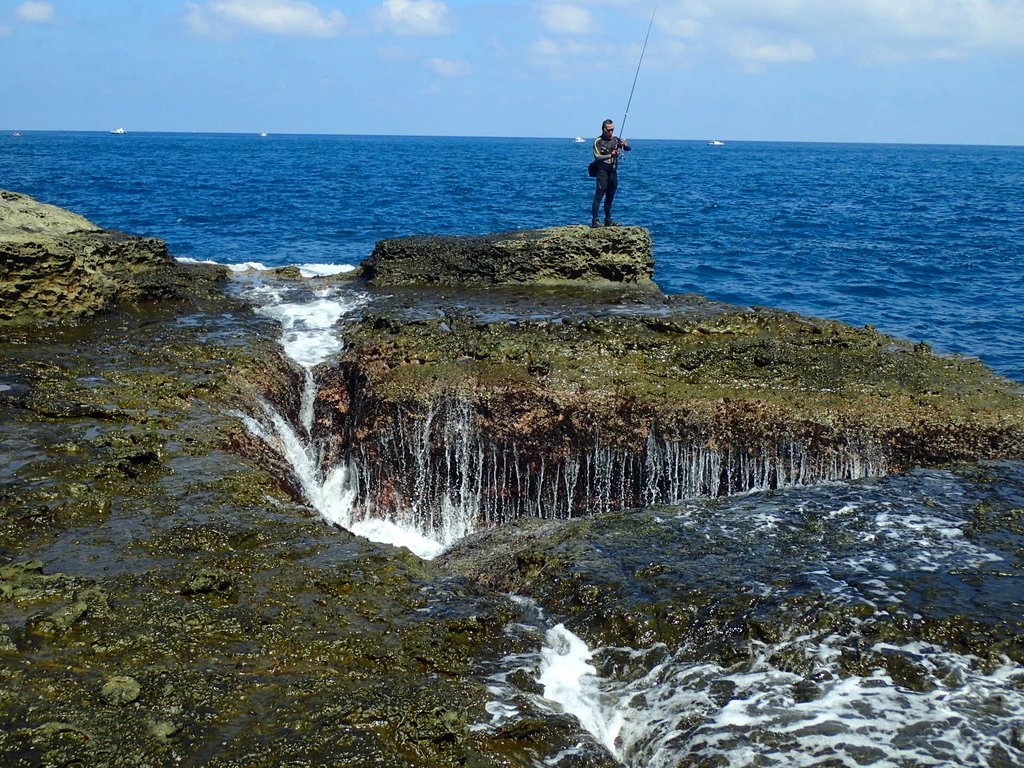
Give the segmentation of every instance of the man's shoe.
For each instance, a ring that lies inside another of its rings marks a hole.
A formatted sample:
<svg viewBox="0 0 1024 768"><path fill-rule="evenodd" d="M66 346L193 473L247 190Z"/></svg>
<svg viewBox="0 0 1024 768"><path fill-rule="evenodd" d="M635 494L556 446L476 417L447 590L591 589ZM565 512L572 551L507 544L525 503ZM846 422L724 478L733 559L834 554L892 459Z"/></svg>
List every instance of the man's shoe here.
<svg viewBox="0 0 1024 768"><path fill-rule="evenodd" d="M593 228L597 228L601 226L601 224L597 218L593 218L591 223L591 227Z"/></svg>
<svg viewBox="0 0 1024 768"><path fill-rule="evenodd" d="M610 218L606 218L604 221L604 226L620 226L618 222L615 221Z"/></svg>

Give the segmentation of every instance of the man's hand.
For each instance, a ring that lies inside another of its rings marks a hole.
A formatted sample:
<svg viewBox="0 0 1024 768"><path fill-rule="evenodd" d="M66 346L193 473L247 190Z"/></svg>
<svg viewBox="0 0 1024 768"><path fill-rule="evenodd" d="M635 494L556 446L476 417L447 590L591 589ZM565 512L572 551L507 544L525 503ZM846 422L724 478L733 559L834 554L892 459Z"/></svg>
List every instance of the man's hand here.
<svg viewBox="0 0 1024 768"><path fill-rule="evenodd" d="M611 152L611 156L613 157L617 157L618 153L618 149L613 149Z"/></svg>

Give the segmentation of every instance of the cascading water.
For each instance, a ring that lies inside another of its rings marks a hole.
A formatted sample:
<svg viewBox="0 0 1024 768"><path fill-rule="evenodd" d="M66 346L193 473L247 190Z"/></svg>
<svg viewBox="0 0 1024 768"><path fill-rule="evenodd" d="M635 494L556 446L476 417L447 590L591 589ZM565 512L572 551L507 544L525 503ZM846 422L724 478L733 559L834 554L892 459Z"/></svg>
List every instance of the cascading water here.
<svg viewBox="0 0 1024 768"><path fill-rule="evenodd" d="M869 445L812 446L796 440L769 446L708 445L706 441L677 439L651 432L641 447L618 446L595 429L592 434L577 437L574 445L546 456L542 449L522 450L515 441L501 441L483 431L471 405L450 395L430 403L421 413L396 412L378 433L371 457L365 448L357 447L350 458L359 469L360 496L379 505L394 504L391 514L406 512L417 518L419 524L450 543L478 525L497 526L525 517L560 519L620 509L761 490L885 475L890 469L884 451Z"/></svg>
<svg viewBox="0 0 1024 768"><path fill-rule="evenodd" d="M907 688L880 667L865 675L839 676L834 662L849 639L800 637L782 643L759 646L749 661L729 667L687 659L685 653L672 653L662 646L643 650L620 648L589 649L583 641L561 626L549 631L538 665L538 679L547 698L557 703L625 765L640 768L672 768L680 764L741 766L875 766L879 768L932 765L984 766L1019 765L1024 756L1018 728L1011 721L1024 715L1024 670L1009 662L988 671L977 657L954 653L928 643L878 644L870 652L905 658L923 670L926 682L923 691ZM814 671L818 681L810 685L806 676L778 666L772 659L788 650L819 661ZM600 674L595 665L645 670L632 678Z"/></svg>
<svg viewBox="0 0 1024 768"><path fill-rule="evenodd" d="M914 577L1004 567L1001 555L965 537L962 494L947 477L937 474L937 486L900 493L897 477L895 496L864 499L854 483L787 491L798 499L760 494L732 498L703 515L697 503L650 512L659 525L676 527L680 539L665 551L644 550L641 540L615 566L616 579L634 579L630 557L696 565L680 582L699 592L727 589L720 599L753 589L761 606L771 605L781 639L769 642L746 638L746 659L724 661L687 646L589 647L566 627L540 618L532 630L539 650L508 661L519 670L533 674L543 694L534 704L568 713L624 766L669 768L682 762L731 766L874 766L884 768L923 765L1005 766L1024 764L1024 668L1007 658L983 659L920 637L866 642L877 623L915 624L922 617L899 606L916 600ZM363 299L352 290L257 284L245 290L260 312L281 322L283 349L302 367L304 383L300 411L291 421L266 402L242 419L251 432L275 447L289 462L305 496L324 517L369 538L405 546L429 558L482 522L496 524L521 516L569 517L583 496L599 511L633 494L643 503L719 494L721 477L736 480L725 492L885 474L884 458L862 451L812 458L801 445L783 446L763 457L707 450L650 435L644 452L632 455L597 443L556 466L530 469L514 446L495 446L482 435L469 406L456 400L432 404L425 415L397 422L377 442L400 470L407 507L400 519L414 521L416 528L374 518L374 490L387 484L358 450L329 464L311 436L316 388L315 366L344 349L338 325ZM795 593L836 613L855 606L842 631L810 632L785 606ZM510 685L507 671L493 688L492 728L517 719L515 700L535 695ZM686 552L692 542L713 547L717 570L704 574L698 552ZM512 488L500 509L494 506L494 487ZM863 660L854 672L842 665L852 656ZM739 580L731 589L723 586L734 572ZM900 677L911 668L914 685ZM791 551L798 559L775 562Z"/></svg>
<svg viewBox="0 0 1024 768"><path fill-rule="evenodd" d="M567 518L625 508L836 480L884 475L889 469L885 448L856 441L816 444L797 438L780 438L777 444L737 445L707 437L664 434L653 425L644 443L624 446L595 423L589 432L567 434L545 446L524 448L515 437L493 435L477 408L453 393L441 395L422 407L397 407L383 413L355 408L332 426L344 455L325 454L315 442L312 427L317 388L313 368L342 350L341 319L368 298L347 287L316 288L314 283L263 281L250 284L242 292L262 313L281 323L283 350L302 367L305 382L298 416L271 418L272 406L262 405L260 437L275 441L295 468L307 498L331 521L394 543L400 540L416 552L435 554L480 527L498 526L524 517ZM294 423L301 435L282 435ZM370 429L361 424L363 417L374 420Z"/></svg>
<svg viewBox="0 0 1024 768"><path fill-rule="evenodd" d="M364 300L357 292L330 287L311 291L304 285L272 284L258 279L242 288L242 294L256 306L256 311L279 322L282 327L281 344L286 354L302 368L304 381L297 428L271 404L262 399L258 402L260 414L239 414L240 419L251 433L276 449L289 463L307 501L327 520L372 540L406 547L419 556L429 559L440 553L447 541L432 538L419 530L387 520L355 516L358 498L357 470L350 460L344 458L331 466L325 466L323 453L311 435L317 387L314 371L315 366L342 352L344 344L338 325L345 316L357 310Z"/></svg>

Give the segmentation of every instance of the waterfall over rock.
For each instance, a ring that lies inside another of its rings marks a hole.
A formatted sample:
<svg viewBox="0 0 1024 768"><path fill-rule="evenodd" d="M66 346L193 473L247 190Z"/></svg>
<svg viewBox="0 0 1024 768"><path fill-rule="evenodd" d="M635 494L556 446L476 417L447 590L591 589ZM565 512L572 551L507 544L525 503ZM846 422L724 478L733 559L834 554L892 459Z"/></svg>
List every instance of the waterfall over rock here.
<svg viewBox="0 0 1024 768"><path fill-rule="evenodd" d="M381 242L359 272L342 280L311 281L307 301L261 309L272 317L285 313L283 342L304 370L300 411L286 417L307 443L318 508L327 506L327 478L344 498L345 515L330 518L347 526L388 523L447 546L474 531L527 517L564 518L690 499L883 475L923 464L1020 455L1024 441L1024 399L1011 383L994 375L976 360L934 356L928 349L864 328L763 308L736 307L693 296L663 296L652 284L650 238L640 228L566 228L469 238L415 237ZM352 307L334 316L329 308L342 302Z"/></svg>

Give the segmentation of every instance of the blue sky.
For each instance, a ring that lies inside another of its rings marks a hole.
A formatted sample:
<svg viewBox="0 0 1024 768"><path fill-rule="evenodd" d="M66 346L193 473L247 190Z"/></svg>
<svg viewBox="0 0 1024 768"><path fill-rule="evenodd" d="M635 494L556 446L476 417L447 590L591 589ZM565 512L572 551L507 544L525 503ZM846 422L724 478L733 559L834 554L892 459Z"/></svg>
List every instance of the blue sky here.
<svg viewBox="0 0 1024 768"><path fill-rule="evenodd" d="M0 0L0 129L82 130L271 132L276 133L593 136L605 116L621 122L655 3L647 0L596 0L589 2L423 0ZM1024 0L660 0L626 126L626 136L644 138L1005 144L1024 145Z"/></svg>

